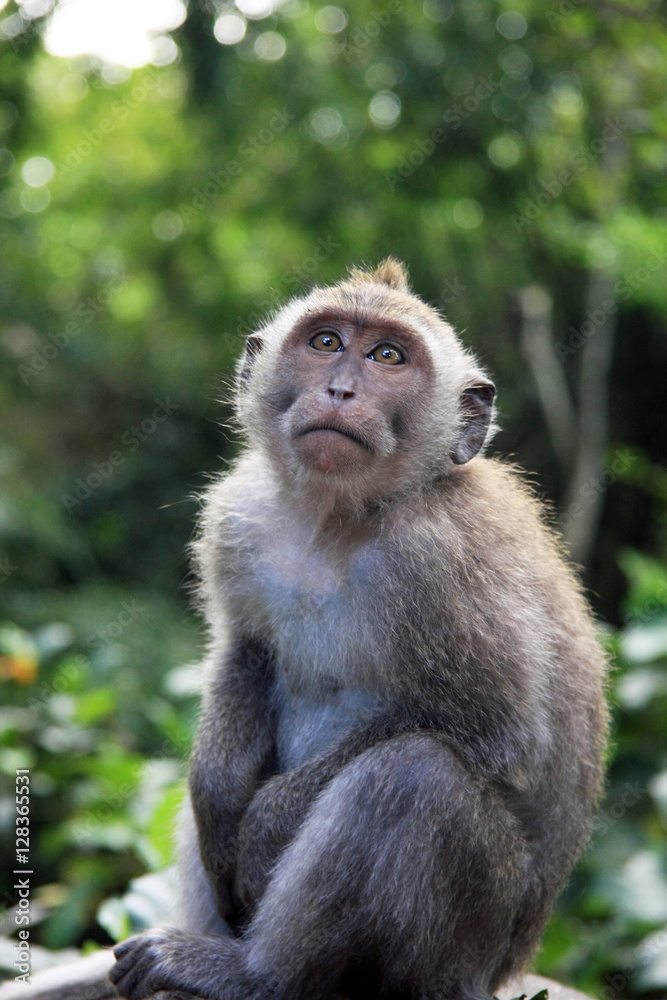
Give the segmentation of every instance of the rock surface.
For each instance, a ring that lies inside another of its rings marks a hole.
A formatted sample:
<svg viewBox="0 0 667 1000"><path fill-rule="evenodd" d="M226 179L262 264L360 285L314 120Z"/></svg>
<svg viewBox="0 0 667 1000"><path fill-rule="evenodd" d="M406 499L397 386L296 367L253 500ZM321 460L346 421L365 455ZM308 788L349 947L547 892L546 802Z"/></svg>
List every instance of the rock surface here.
<svg viewBox="0 0 667 1000"><path fill-rule="evenodd" d="M0 985L0 1000L83 1000L111 1000L118 995L109 983L105 983L106 974L113 961L111 950L102 950L68 965L57 966L34 975L29 986L9 981ZM531 974L526 974L507 983L497 994L498 1000L513 1000L524 995L530 1000L539 991L548 989L549 1000L592 1000L589 996L573 988L550 979ZM154 1000L198 1000L190 994L183 992L162 991L154 995Z"/></svg>

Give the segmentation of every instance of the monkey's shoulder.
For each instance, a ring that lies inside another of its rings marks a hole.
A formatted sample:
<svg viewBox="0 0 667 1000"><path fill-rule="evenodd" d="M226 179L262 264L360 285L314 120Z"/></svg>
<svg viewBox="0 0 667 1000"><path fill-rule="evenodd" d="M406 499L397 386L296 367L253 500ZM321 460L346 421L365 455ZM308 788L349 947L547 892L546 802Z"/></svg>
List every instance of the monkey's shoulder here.
<svg viewBox="0 0 667 1000"><path fill-rule="evenodd" d="M277 503L278 488L276 479L267 463L261 461L256 453L248 452L242 454L230 469L214 481L203 496L202 510L199 522L199 537L194 546L195 554L212 550L229 558L229 549L235 550L243 546L244 539L251 541L256 530L272 519Z"/></svg>
<svg viewBox="0 0 667 1000"><path fill-rule="evenodd" d="M450 608L451 617L471 622L488 632L493 621L502 624L503 630L519 637L534 634L552 633L554 645L570 631L577 631L577 643L585 637L587 645L597 647L590 612L580 583L564 553L560 539L548 523L549 512L519 470L497 459L477 458L438 481L425 495L408 498L388 514L386 535L391 541L391 556L405 592L414 592L422 580L428 583L425 599Z"/></svg>
<svg viewBox="0 0 667 1000"><path fill-rule="evenodd" d="M454 559L494 562L508 566L516 563L539 570L539 564L548 564L549 570L555 565L561 565L569 577L561 544L548 522L550 511L548 505L540 501L526 476L514 466L496 459L477 457L466 465L457 467L434 483L429 490L416 497L408 497L394 515L393 533L398 539L403 532L410 543L424 539L425 546Z"/></svg>
<svg viewBox="0 0 667 1000"><path fill-rule="evenodd" d="M418 551L430 551L436 556L446 555L449 560L459 558L468 560L476 555L501 558L499 550L489 551L489 543L527 552L546 548L555 553L559 548L545 520L546 507L542 506L516 468L494 459L477 458L463 466L458 466L417 494L402 497L388 508L383 525L384 536L400 550L416 546Z"/></svg>

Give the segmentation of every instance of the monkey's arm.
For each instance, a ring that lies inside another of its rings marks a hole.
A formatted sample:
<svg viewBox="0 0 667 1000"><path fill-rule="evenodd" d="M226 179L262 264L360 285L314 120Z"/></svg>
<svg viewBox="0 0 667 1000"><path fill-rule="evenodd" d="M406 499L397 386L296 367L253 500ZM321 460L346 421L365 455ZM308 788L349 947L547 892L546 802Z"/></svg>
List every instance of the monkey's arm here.
<svg viewBox="0 0 667 1000"><path fill-rule="evenodd" d="M420 728L397 710L390 709L358 726L335 744L287 772L275 775L261 786L246 809L240 824L234 886L235 897L243 907L252 906L262 895L272 869L279 856L296 835L314 801L343 767L368 749L396 736Z"/></svg>
<svg viewBox="0 0 667 1000"><path fill-rule="evenodd" d="M526 811L524 790L529 782L519 761L521 753L511 744L483 750L466 730L464 722L458 717L456 704L449 704L437 719L409 704L406 696L399 705L389 706L380 714L359 725L333 745L289 771L273 776L260 787L247 807L240 824L234 888L235 897L243 907L250 907L262 896L271 872L281 853L295 837L315 799L345 766L371 748L403 734L426 732L456 757L474 780L486 782L497 787L511 809L519 815ZM530 815L520 818L530 821Z"/></svg>
<svg viewBox="0 0 667 1000"><path fill-rule="evenodd" d="M203 865L213 888L219 913L226 920L233 916L231 889L237 852L238 831L241 818L272 758L274 747L269 700L269 691L272 668L271 658L261 644L248 639L238 641L225 655L221 663L215 664L211 683L205 695L199 729L191 759L189 779L191 799L198 832L199 848Z"/></svg>

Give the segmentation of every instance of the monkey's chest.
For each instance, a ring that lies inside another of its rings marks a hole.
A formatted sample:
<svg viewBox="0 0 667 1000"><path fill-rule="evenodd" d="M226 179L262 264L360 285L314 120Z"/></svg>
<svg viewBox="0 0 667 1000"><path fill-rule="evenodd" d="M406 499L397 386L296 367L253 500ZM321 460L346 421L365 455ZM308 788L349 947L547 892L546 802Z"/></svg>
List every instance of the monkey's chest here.
<svg viewBox="0 0 667 1000"><path fill-rule="evenodd" d="M328 681L334 688L365 686L384 657L382 637L384 610L380 596L383 574L381 553L367 548L346 560L336 562L325 552L310 552L290 539L277 537L263 540L254 549L255 555L238 574L229 591L232 619L247 623L250 632L267 642L295 689L307 689L311 678Z"/></svg>
<svg viewBox="0 0 667 1000"><path fill-rule="evenodd" d="M281 771L295 766L340 738L377 708L382 662L386 655L382 614L375 598L382 573L377 553L361 552L341 567L318 555L287 548L284 552L276 541L254 565L252 574L246 577L247 595L244 601L244 615L251 619L252 630L266 640L276 659L275 705L279 763Z"/></svg>
<svg viewBox="0 0 667 1000"><path fill-rule="evenodd" d="M366 718L370 717L379 704L379 699L367 690L347 688L337 690L320 687L319 691L291 691L288 678L280 672L276 682L275 697L277 728L276 743L279 771L284 772L297 766L336 742Z"/></svg>

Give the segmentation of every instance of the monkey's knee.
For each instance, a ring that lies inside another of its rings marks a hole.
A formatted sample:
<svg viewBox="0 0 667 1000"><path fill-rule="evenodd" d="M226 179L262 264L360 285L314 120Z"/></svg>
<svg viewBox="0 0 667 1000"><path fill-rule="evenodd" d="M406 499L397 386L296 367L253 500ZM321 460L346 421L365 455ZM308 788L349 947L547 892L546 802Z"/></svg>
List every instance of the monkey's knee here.
<svg viewBox="0 0 667 1000"><path fill-rule="evenodd" d="M296 954L312 968L330 968L348 974L350 955L377 968L387 993L414 986L416 995L444 979L464 996L489 979L509 947L511 928L521 890L522 850L520 839L501 802L479 785L454 756L434 738L424 733L398 737L365 751L342 769L315 801L303 825L274 870L250 930L251 950L259 968L282 967L285 955L290 957L283 975L294 982Z"/></svg>
<svg viewBox="0 0 667 1000"><path fill-rule="evenodd" d="M382 844L385 851L372 855L377 863L392 868L407 866L412 873L432 871L434 887L451 879L459 882L460 870L470 871L473 859L478 880L493 880L495 872L504 882L511 871L519 880L524 867L524 844L516 822L495 790L475 777L446 746L428 733L415 733L396 737L366 751L344 768L318 802L323 811L330 809L347 835L345 850L357 842L359 851Z"/></svg>

